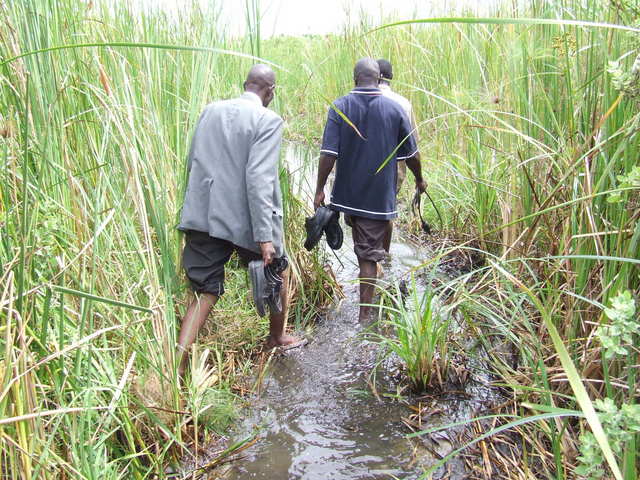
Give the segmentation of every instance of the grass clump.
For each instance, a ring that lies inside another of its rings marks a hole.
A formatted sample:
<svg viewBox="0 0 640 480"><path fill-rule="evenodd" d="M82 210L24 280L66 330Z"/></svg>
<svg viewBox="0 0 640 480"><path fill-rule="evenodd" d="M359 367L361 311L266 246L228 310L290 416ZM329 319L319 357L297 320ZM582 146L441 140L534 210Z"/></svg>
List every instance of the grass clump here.
<svg viewBox="0 0 640 480"><path fill-rule="evenodd" d="M434 379L441 386L446 379L449 359L448 345L450 317L449 313L434 290L428 289L420 292L413 278L407 293L397 284L390 289L381 289L382 329L390 329L391 335L376 335L377 339L388 352L397 355L405 367L407 376L414 392L421 392L433 385Z"/></svg>

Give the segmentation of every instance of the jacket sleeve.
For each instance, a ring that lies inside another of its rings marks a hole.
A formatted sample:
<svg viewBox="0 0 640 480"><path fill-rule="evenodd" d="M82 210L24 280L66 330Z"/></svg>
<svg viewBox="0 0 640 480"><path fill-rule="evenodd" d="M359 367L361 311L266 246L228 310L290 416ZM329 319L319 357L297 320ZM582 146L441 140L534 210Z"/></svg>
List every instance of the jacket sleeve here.
<svg viewBox="0 0 640 480"><path fill-rule="evenodd" d="M190 173L195 153L196 136L198 133L198 129L205 114L205 111L203 111L198 118L192 134L191 140L190 147L187 159L187 173Z"/></svg>
<svg viewBox="0 0 640 480"><path fill-rule="evenodd" d="M246 170L246 186L254 241L257 243L273 241L273 216L274 210L273 199L275 183L279 181L279 157L282 134L283 120L277 115L265 113L260 120L257 131L250 149Z"/></svg>

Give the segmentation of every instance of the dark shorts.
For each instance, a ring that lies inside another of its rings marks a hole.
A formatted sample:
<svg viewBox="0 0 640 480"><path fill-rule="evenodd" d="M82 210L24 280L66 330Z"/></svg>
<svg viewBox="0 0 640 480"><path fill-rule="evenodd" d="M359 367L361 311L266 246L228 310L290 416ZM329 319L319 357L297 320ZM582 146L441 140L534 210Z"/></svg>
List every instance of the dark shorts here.
<svg viewBox="0 0 640 480"><path fill-rule="evenodd" d="M379 262L383 260L387 254L384 248L384 240L392 221L388 220L375 220L367 218L350 215L345 215L345 221L352 229L352 234L354 246L354 252L359 259L375 262Z"/></svg>
<svg viewBox="0 0 640 480"><path fill-rule="evenodd" d="M207 233L196 231L189 231L185 233L186 240L183 255L183 266L193 289L197 293L209 293L220 297L224 292L224 268L234 251L237 252L242 262L246 264L253 260L257 260L262 258L261 254L256 253L235 245L228 241L212 237Z"/></svg>

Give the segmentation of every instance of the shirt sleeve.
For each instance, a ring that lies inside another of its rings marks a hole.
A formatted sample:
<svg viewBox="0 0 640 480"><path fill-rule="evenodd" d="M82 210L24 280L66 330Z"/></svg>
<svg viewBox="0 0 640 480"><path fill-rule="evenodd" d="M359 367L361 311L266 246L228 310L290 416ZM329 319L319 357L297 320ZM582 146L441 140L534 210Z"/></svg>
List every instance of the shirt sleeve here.
<svg viewBox="0 0 640 480"><path fill-rule="evenodd" d="M246 185L253 236L256 243L272 241L273 221L273 201L274 183L279 181L278 176L278 168L283 122L281 118L276 115L264 115L260 121L259 128L255 139L251 147L246 168Z"/></svg>
<svg viewBox="0 0 640 480"><path fill-rule="evenodd" d="M338 157L340 149L340 131L342 120L333 107L330 107L328 112L326 125L324 131L321 149L320 152L326 154Z"/></svg>
<svg viewBox="0 0 640 480"><path fill-rule="evenodd" d="M400 115L401 118L398 139L399 147L396 153L396 159L399 161L403 161L412 157L418 152L418 149L415 136L413 134L413 128L409 119L403 111Z"/></svg>

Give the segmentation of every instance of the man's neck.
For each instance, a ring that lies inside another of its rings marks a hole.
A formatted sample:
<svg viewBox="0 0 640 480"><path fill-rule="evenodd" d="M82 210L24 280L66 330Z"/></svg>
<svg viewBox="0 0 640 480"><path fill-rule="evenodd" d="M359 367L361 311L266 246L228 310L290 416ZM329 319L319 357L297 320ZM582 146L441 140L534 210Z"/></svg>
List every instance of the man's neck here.
<svg viewBox="0 0 640 480"><path fill-rule="evenodd" d="M379 88L379 85L376 83L372 83L364 83L356 84L355 88Z"/></svg>

